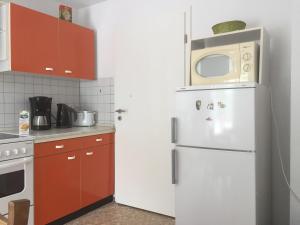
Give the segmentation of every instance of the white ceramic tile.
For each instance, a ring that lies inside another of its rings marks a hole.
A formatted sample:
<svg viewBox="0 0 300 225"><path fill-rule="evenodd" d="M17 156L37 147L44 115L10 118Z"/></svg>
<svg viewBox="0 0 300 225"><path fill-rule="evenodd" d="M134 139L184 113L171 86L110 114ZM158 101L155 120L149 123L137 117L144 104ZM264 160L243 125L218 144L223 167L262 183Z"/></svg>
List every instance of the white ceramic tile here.
<svg viewBox="0 0 300 225"><path fill-rule="evenodd" d="M25 102L25 95L24 94L16 93L14 97L15 97L15 99L14 103L17 104L24 104Z"/></svg>
<svg viewBox="0 0 300 225"><path fill-rule="evenodd" d="M37 94L41 94L43 91L43 86L42 85L38 85L34 84L34 93Z"/></svg>
<svg viewBox="0 0 300 225"><path fill-rule="evenodd" d="M18 83L24 83L25 82L25 78L23 74L16 74L15 77L15 82Z"/></svg>
<svg viewBox="0 0 300 225"><path fill-rule="evenodd" d="M5 114L9 114L14 113L14 104L9 104L11 103L7 104L5 102L4 107L4 112Z"/></svg>
<svg viewBox="0 0 300 225"><path fill-rule="evenodd" d="M9 83L7 82L3 84L3 91L7 93L14 93L14 89L15 91L14 87L14 83Z"/></svg>
<svg viewBox="0 0 300 225"><path fill-rule="evenodd" d="M34 93L34 87L33 83L25 83L25 88L24 93Z"/></svg>
<svg viewBox="0 0 300 225"><path fill-rule="evenodd" d="M23 93L24 95L25 91L25 84L23 83L15 83L14 87L15 93Z"/></svg>
<svg viewBox="0 0 300 225"><path fill-rule="evenodd" d="M33 79L34 77L33 82L35 86L38 85L42 85L43 79L43 78L38 76L34 76Z"/></svg>
<svg viewBox="0 0 300 225"><path fill-rule="evenodd" d="M15 104L14 106L14 110L16 114L18 114L22 111L25 110L25 104L23 103L21 104Z"/></svg>
<svg viewBox="0 0 300 225"><path fill-rule="evenodd" d="M14 81L14 76L15 75L6 73L5 75L4 73L4 80L2 81L7 82L13 83Z"/></svg>
<svg viewBox="0 0 300 225"><path fill-rule="evenodd" d="M15 124L15 115L13 114L5 114L4 119L5 117L5 122L4 120L5 125L11 125Z"/></svg>
<svg viewBox="0 0 300 225"><path fill-rule="evenodd" d="M0 125L4 125L4 115L6 114L1 113L0 116Z"/></svg>
<svg viewBox="0 0 300 225"><path fill-rule="evenodd" d="M4 103L0 103L0 114L4 114Z"/></svg>
<svg viewBox="0 0 300 225"><path fill-rule="evenodd" d="M26 82L24 83L33 84L33 81L34 79L32 75L26 74L27 75L24 75L25 81Z"/></svg>
<svg viewBox="0 0 300 225"><path fill-rule="evenodd" d="M14 95L16 94L12 93L4 93L4 103L14 103Z"/></svg>

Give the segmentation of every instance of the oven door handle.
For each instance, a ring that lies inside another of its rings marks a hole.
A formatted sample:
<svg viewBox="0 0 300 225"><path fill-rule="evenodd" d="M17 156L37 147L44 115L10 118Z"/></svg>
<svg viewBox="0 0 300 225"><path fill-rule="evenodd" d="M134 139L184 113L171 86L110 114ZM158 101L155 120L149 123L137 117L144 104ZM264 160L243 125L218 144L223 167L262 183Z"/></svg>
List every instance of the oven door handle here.
<svg viewBox="0 0 300 225"><path fill-rule="evenodd" d="M28 157L24 158L15 160L12 161L14 162L10 162L8 161L7 163L3 162L0 164L0 169L3 169L12 167L22 164L26 164L33 161L33 157Z"/></svg>

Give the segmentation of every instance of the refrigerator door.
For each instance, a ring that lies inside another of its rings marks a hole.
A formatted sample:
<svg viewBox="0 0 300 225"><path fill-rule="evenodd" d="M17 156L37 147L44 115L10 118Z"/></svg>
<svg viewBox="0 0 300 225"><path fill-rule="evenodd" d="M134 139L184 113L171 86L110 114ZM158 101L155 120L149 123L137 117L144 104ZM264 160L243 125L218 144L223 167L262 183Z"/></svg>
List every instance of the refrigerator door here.
<svg viewBox="0 0 300 225"><path fill-rule="evenodd" d="M241 89L229 89L207 90L183 91L176 92L176 127L176 144L182 146L198 147L236 150L253 151L255 150L255 120L255 88L245 88Z"/></svg>
<svg viewBox="0 0 300 225"><path fill-rule="evenodd" d="M176 219L176 225L256 225L255 198L255 161L254 159L255 153L251 152L240 152L186 148L177 148L176 153L177 162L176 165L177 170L175 207Z"/></svg>

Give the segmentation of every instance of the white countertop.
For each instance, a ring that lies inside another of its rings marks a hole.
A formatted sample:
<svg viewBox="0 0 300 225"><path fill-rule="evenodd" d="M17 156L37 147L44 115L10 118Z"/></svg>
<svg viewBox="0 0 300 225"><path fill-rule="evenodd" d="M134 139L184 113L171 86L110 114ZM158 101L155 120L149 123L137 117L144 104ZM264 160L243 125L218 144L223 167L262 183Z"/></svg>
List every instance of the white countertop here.
<svg viewBox="0 0 300 225"><path fill-rule="evenodd" d="M98 126L90 127L83 127L61 128L53 128L49 130L39 131L35 131L31 130L30 134L34 139L34 143L41 143L45 142L61 140L66 139L82 137L100 134L111 133L115 132L115 130L114 126L104 126L96 125ZM7 130L9 131L4 131L5 133L16 134L18 135L18 130Z"/></svg>

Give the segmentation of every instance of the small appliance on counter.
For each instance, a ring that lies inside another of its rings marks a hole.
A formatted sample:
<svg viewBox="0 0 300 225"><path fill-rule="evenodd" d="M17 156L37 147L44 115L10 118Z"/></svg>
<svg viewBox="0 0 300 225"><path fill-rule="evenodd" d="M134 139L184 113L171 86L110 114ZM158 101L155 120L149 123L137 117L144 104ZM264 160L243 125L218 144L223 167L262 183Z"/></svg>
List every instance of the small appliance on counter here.
<svg viewBox="0 0 300 225"><path fill-rule="evenodd" d="M46 130L51 129L51 108L52 98L45 97L41 96L36 96L38 97L33 97L29 98L31 111L31 126L32 130Z"/></svg>
<svg viewBox="0 0 300 225"><path fill-rule="evenodd" d="M71 128L73 125L73 121L77 119L77 113L74 109L69 106L65 104L57 104L57 116L56 127L59 128Z"/></svg>
<svg viewBox="0 0 300 225"><path fill-rule="evenodd" d="M73 122L74 126L83 127L90 127L95 125L96 123L96 118L95 120L96 113L95 111L91 111L84 110L80 111L77 111L77 119Z"/></svg>

